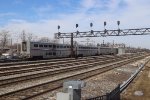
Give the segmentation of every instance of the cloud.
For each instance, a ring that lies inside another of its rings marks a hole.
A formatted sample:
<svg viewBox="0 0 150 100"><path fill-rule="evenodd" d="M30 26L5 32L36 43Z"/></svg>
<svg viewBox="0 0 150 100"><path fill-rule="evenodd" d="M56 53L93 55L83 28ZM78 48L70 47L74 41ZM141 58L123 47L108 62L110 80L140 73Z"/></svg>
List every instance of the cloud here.
<svg viewBox="0 0 150 100"><path fill-rule="evenodd" d="M32 7L32 9L39 15L37 16L42 16L40 17L45 16L45 14L49 13L52 9L53 11L53 9L52 5L48 4L47 5L38 7Z"/></svg>
<svg viewBox="0 0 150 100"><path fill-rule="evenodd" d="M98 29L103 29L103 22L106 21L108 22L107 27L112 29L113 28L117 28L117 26L116 21L120 19L121 23L120 27L125 28L144 27L150 26L147 24L150 23L149 17L150 13L147 9L150 9L149 4L140 0L109 0L106 2L105 2L102 0L82 0L80 7L75 13L71 14L61 13L57 15L55 19L40 19L34 22L32 22L25 20L21 20L17 19L17 20L12 19L8 25L6 26L10 25L9 26L17 23L24 26L24 24L29 25L32 29L32 24L35 28L35 26L42 28L47 27L48 29L45 30L50 30L49 28L52 27L57 27L58 24L60 24L62 28L62 30L67 31L75 30L74 27L76 23L79 23L80 27L78 27L82 30L87 30L85 29L89 28L89 23L92 22L93 22L94 26L93 28ZM52 8L51 4L46 6L42 6L37 9L37 11L41 16L45 16L45 14L43 13L47 12L48 13ZM99 9L101 10L102 8L109 7L109 9L108 9L103 12L99 12L92 11L95 13L87 13L89 9L94 8L97 7L97 11ZM122 2L127 5L126 6L125 9L121 7L119 8L118 8ZM18 23L18 21L23 21L22 23ZM49 27L43 25L47 25L49 22ZM39 25L37 24L42 24L43 26ZM53 32L57 31L57 29L54 31ZM51 16L51 14L48 15ZM100 27L102 28L97 28Z"/></svg>
<svg viewBox="0 0 150 100"><path fill-rule="evenodd" d="M16 16L16 13L8 12L6 13L0 13L0 19L2 17L15 16Z"/></svg>
<svg viewBox="0 0 150 100"><path fill-rule="evenodd" d="M107 20L107 24L106 28L109 29L117 29L117 21L120 20L121 24L120 23L120 28L124 29L125 28L140 28L149 27L150 19L149 20L150 13L148 9L150 9L150 1L148 0L81 0L80 4L77 6L79 6L74 13L63 13L65 12L58 13L56 17L52 19L50 18L44 19L40 19L34 22L29 21L24 19L11 19L8 24L0 28L12 31L15 33L20 33L23 29L24 31L33 33L39 37L46 36L53 38L55 33L59 30L57 30L57 25L61 25L60 31L63 32L69 32L76 31L75 24L79 23L79 27L78 30L81 31L86 31L91 30L90 26L89 25L90 22L93 22L93 26L94 25L92 29L97 30L102 30L104 29L103 22ZM139 39L135 37L129 38L131 37L122 37L126 39L121 39L113 37L114 38L109 38L105 39L107 42L107 39L111 41L114 39L118 42L125 42L132 45L136 45L135 41L140 41ZM51 16L51 12L50 14L48 14L51 10L55 9L50 5L46 5L48 6L42 6L35 10L40 14L38 15L45 16ZM140 44L144 46L144 47L148 47L150 48L149 44L144 44L144 39L142 38L143 43ZM66 3L63 5L70 6L70 2L66 0ZM145 39L146 43L148 43L148 41L146 37ZM93 40L100 41L99 39L95 39ZM133 40L133 38L138 40ZM4 16L5 15L0 15L0 16Z"/></svg>

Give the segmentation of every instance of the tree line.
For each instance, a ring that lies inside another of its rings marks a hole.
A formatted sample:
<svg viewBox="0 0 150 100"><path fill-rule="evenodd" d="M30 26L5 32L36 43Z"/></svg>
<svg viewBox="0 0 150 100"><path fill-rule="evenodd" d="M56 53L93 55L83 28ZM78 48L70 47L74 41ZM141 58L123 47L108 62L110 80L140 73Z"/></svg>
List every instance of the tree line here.
<svg viewBox="0 0 150 100"><path fill-rule="evenodd" d="M1 32L0 30L0 54L4 52L5 52L5 50L6 48L11 49L18 49L18 45L20 49L21 42L24 41L31 41L44 42L59 43L59 40L57 39L51 39L48 37L39 37L35 35L32 33L28 33L24 30L19 34L17 34L17 39L16 41L16 37L15 37L11 35L15 35L10 33L12 32L6 30L2 30Z"/></svg>

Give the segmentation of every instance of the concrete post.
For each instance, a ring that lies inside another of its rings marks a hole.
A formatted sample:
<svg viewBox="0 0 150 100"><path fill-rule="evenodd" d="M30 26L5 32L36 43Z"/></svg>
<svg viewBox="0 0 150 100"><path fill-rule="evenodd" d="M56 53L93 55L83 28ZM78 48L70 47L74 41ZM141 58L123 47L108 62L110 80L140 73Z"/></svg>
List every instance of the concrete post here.
<svg viewBox="0 0 150 100"><path fill-rule="evenodd" d="M81 81L67 81L69 82L65 82L64 81L63 86L64 93L61 93L61 97L62 97L61 100L64 100L62 95L67 95L63 97L69 96L67 97L70 98L66 100L81 100L81 88L85 87L86 83L85 85L85 82ZM60 92L58 95L57 93L57 98L58 98L59 98L60 94ZM56 99L58 100L59 100L59 99Z"/></svg>

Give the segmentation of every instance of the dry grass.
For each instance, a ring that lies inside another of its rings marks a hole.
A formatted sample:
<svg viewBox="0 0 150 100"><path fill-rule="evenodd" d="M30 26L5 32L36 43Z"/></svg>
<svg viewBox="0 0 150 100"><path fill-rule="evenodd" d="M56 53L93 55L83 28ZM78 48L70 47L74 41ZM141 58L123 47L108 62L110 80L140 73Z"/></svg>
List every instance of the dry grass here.
<svg viewBox="0 0 150 100"><path fill-rule="evenodd" d="M150 100L150 62L149 62L142 71L132 83L126 90L122 95L122 99L120 100ZM135 95L135 91L136 92L139 91L143 93L143 95Z"/></svg>

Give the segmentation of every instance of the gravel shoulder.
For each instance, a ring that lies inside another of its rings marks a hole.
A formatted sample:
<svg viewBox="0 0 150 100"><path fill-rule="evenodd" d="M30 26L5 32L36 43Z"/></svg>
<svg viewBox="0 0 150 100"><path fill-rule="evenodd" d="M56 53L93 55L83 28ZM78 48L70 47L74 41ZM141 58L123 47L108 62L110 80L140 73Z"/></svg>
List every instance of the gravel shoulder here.
<svg viewBox="0 0 150 100"><path fill-rule="evenodd" d="M150 100L150 62L149 62L137 77L129 86L122 94L122 99L120 100Z"/></svg>
<svg viewBox="0 0 150 100"><path fill-rule="evenodd" d="M92 77L87 80L86 79L86 83L87 83L85 88L83 88L82 92L82 96L83 100L87 98L89 98L105 95L105 94L110 92L115 88L119 85L117 84L122 84L124 80L125 82L131 75L133 73L138 69L138 67L131 64L128 64L110 71L104 73L96 76L94 77Z"/></svg>
<svg viewBox="0 0 150 100"><path fill-rule="evenodd" d="M138 69L137 65L140 63L141 63L145 60L139 60L139 61L131 63L131 64L126 65L116 68L112 70L95 76L88 79L84 80L86 83L86 88L85 86L82 90L82 100L85 100L86 98L90 98L103 95L110 92L111 91L115 88L116 88L117 85L122 83L122 82L127 80L131 75L132 74ZM48 93L40 97L38 97L34 99L31 100L56 100L56 93L64 91L61 89L63 88L56 90L50 93Z"/></svg>

